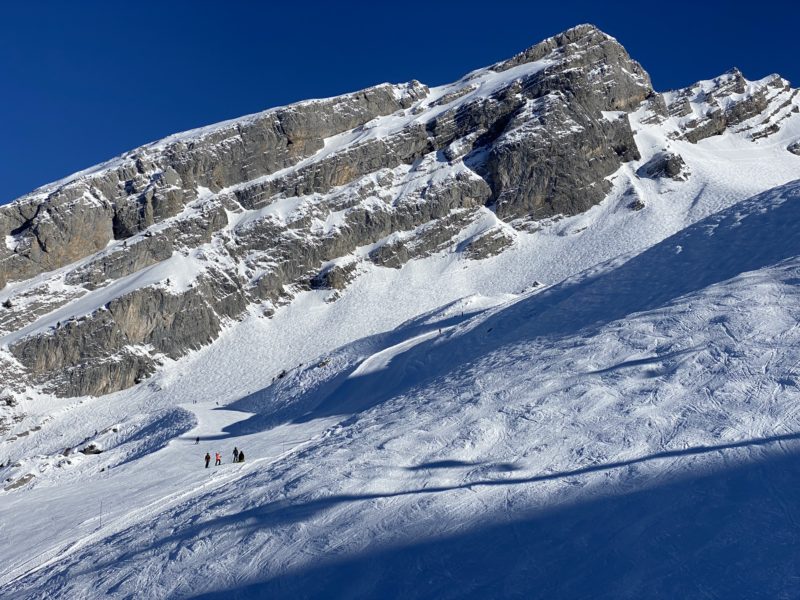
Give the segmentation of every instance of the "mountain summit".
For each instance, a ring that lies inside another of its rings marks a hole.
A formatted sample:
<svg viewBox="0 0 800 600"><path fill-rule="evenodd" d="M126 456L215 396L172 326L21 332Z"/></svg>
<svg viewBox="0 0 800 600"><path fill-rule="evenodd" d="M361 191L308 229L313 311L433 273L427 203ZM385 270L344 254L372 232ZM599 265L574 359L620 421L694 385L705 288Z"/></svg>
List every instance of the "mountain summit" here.
<svg viewBox="0 0 800 600"><path fill-rule="evenodd" d="M0 209L0 527L4 540L0 590L2 598L425 598L504 597L592 598L790 597L798 574L798 527L800 359L800 95L777 74L752 82L736 69L680 90L655 92L646 73L614 38L583 24L448 85L384 84L334 98L305 101L165 138L33 192Z"/></svg>
<svg viewBox="0 0 800 600"><path fill-rule="evenodd" d="M332 289L330 300L369 264L398 268L410 260L443 251L455 251L468 260L480 260L513 246L519 232L536 230L546 219L583 213L606 198L621 167L648 154L642 176L685 177L682 158L667 151L653 154L634 139L634 113L647 111L643 124L672 138L693 142L730 131L757 142L781 132L797 110L797 93L778 76L748 83L737 70L680 91L656 95L645 72L614 39L590 25L581 25L537 44L510 59L471 73L455 83L431 89L417 81L396 85L384 84L335 98L302 102L169 137L36 191L0 209L0 284L2 291L0 371L12 393L34 385L61 396L98 395L123 389L146 379L167 359L175 359L216 339L228 323L256 310L269 315L304 289Z"/></svg>

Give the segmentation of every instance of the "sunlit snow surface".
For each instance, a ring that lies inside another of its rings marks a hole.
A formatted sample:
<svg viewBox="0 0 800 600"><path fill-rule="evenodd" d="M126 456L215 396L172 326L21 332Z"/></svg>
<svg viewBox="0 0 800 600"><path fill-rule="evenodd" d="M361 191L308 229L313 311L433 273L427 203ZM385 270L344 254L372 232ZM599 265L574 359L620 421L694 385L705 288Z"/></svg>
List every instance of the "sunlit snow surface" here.
<svg viewBox="0 0 800 600"><path fill-rule="evenodd" d="M667 139L670 124L648 128L632 116L643 160L621 167L606 201L584 214L546 224L537 233L514 232L514 247L483 262L443 253L394 270L368 266L335 303L325 302L326 292L307 292L266 320L258 311L226 329L216 343L171 364L142 386L100 398L31 400L15 432L28 434L0 446L5 478L36 474L33 482L0 494L0 595L4 598L316 597L771 598L795 597L800 574L800 403L800 182L800 158L784 150L800 133L796 116L776 135L754 143L731 133L693 144ZM687 182L637 179L635 169L666 145L684 158L692 175ZM164 263L112 285L132 288L163 276ZM66 305L59 317L86 313L107 290ZM90 442L105 450L100 455L62 454ZM224 465L204 469L203 455L220 451ZM627 209L632 186L646 206L640 212ZM234 445L245 450L245 464L230 464ZM195 269L191 255L184 260L187 286ZM26 331L51 326L51 314ZM497 222L486 210L485 227Z"/></svg>

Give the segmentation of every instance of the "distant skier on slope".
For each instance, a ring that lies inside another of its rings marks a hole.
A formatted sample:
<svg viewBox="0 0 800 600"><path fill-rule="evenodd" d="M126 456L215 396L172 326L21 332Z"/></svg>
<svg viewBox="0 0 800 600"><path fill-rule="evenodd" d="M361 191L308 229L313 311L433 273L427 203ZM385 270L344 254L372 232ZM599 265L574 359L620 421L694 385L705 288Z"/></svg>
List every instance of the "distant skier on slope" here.
<svg viewBox="0 0 800 600"><path fill-rule="evenodd" d="M211 458L210 453L207 453L205 456L205 467L208 469Z"/></svg>
<svg viewBox="0 0 800 600"><path fill-rule="evenodd" d="M221 465L221 454L218 452L216 452L215 455L215 466L217 466Z"/></svg>
<svg viewBox="0 0 800 600"><path fill-rule="evenodd" d="M238 460L238 450L236 446L233 450L233 461L235 464Z"/></svg>
<svg viewBox="0 0 800 600"><path fill-rule="evenodd" d="M238 461L239 462L244 462L245 459L243 450L239 452Z"/></svg>
<svg viewBox="0 0 800 600"><path fill-rule="evenodd" d="M200 439L200 438L198 435L196 438L195 445L199 445Z"/></svg>

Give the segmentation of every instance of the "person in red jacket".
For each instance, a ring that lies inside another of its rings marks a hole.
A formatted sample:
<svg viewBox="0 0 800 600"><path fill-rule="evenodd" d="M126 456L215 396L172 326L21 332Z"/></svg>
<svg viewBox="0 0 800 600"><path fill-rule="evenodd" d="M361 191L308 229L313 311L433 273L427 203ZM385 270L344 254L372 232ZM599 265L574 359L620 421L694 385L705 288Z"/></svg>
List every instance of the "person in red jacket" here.
<svg viewBox="0 0 800 600"><path fill-rule="evenodd" d="M221 465L221 454L218 452L216 452L215 455L215 466Z"/></svg>

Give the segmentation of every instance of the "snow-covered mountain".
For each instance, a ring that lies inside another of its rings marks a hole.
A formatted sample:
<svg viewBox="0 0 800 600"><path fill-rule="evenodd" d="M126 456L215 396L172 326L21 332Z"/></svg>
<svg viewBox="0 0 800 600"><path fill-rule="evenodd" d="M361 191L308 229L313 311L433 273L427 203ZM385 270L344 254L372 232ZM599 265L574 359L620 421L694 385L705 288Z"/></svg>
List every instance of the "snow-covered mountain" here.
<svg viewBox="0 0 800 600"><path fill-rule="evenodd" d="M800 95L778 75L748 82L737 69L684 89L660 94L616 40L584 24L449 85L386 84L341 97L304 102L164 139L34 192L0 209L0 280L1 474L0 529L7 549L0 570L3 598L166 597L792 597L798 562L800 468L792 458L800 432L797 377L800 262ZM224 465L204 469L203 455L220 451ZM246 451L245 463L230 464L234 445Z"/></svg>

